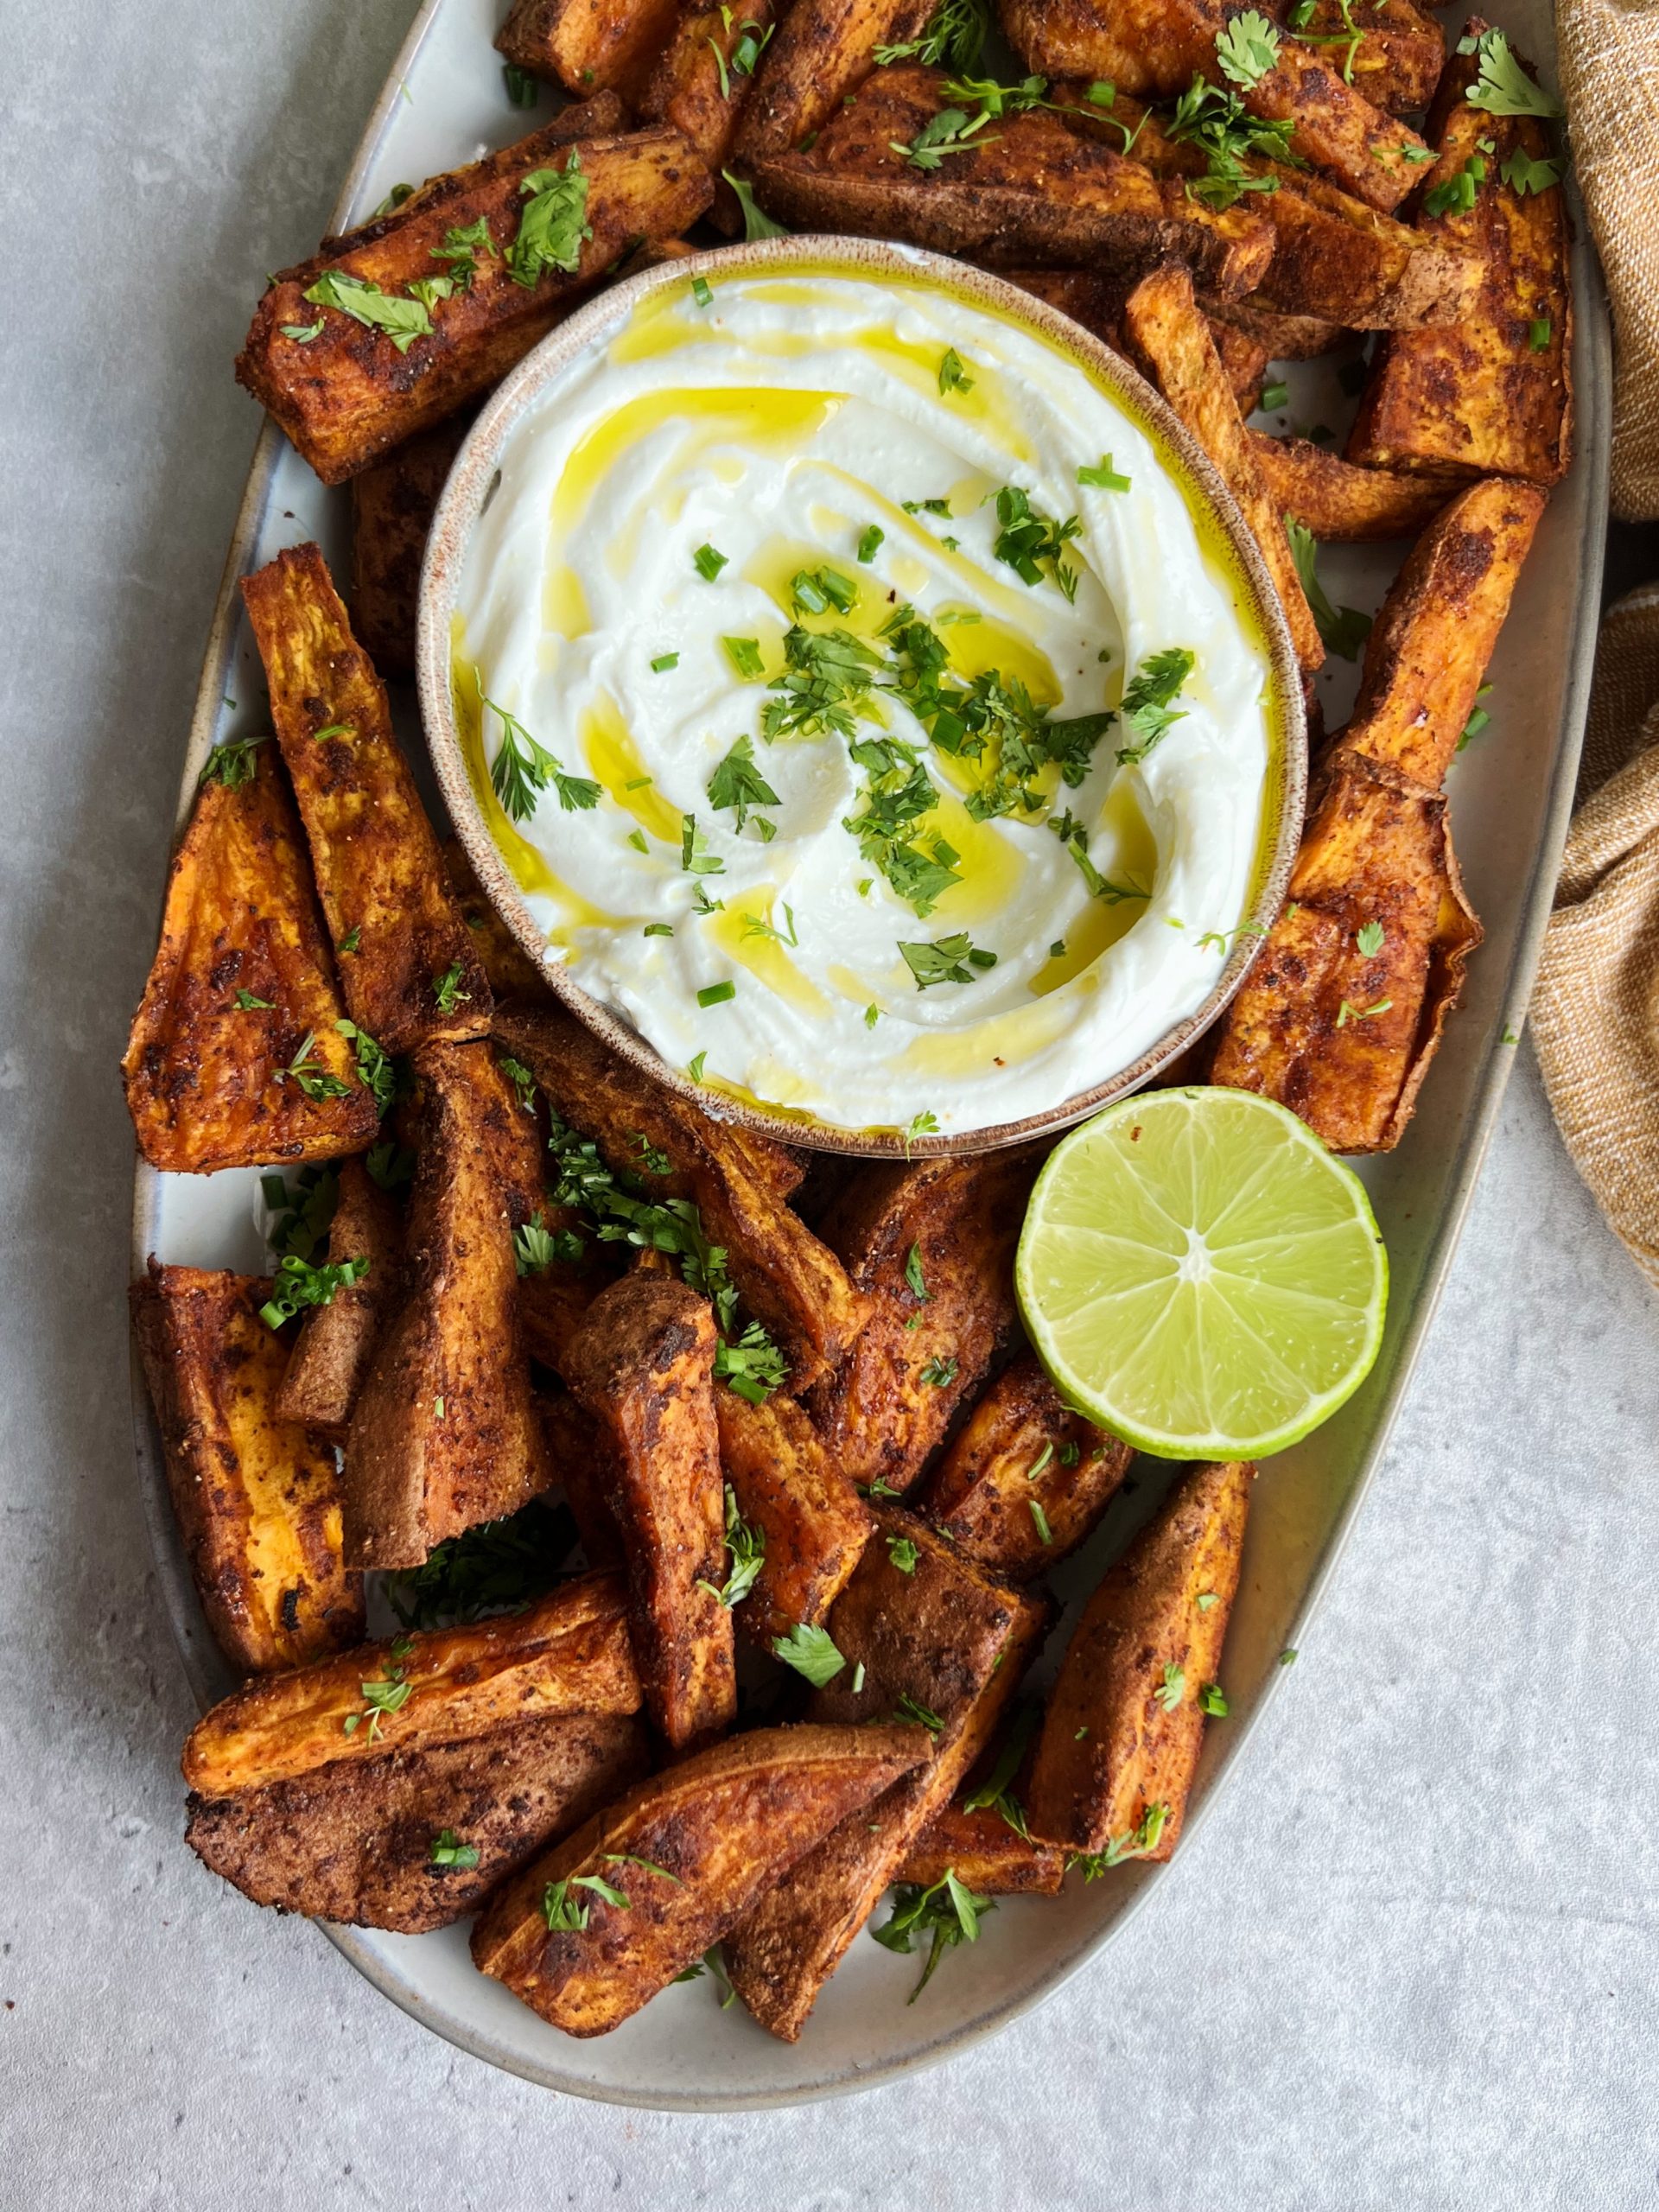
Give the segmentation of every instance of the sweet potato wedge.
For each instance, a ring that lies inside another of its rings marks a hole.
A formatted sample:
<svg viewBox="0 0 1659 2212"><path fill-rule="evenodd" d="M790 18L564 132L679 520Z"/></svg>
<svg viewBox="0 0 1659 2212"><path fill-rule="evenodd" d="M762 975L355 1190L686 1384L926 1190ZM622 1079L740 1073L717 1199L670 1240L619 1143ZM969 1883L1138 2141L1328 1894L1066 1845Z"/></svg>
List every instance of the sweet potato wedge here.
<svg viewBox="0 0 1659 2212"><path fill-rule="evenodd" d="M816 1389L807 1402L834 1463L861 1488L880 1484L890 1497L910 1490L1016 1325L1011 1266L1024 1205L1038 1162L1028 1153L1003 1153L899 1166L870 1166L855 1179L823 1224L827 1240L846 1258L855 1285L873 1300L873 1318L836 1373ZM912 1277L918 1274L925 1290L918 1297Z"/></svg>
<svg viewBox="0 0 1659 2212"><path fill-rule="evenodd" d="M1548 495L1523 483L1491 480L1465 488L1446 505L1412 550L1370 632L1354 713L1339 741L1349 751L1395 771L1427 791L1438 789L1464 732Z"/></svg>
<svg viewBox="0 0 1659 2212"><path fill-rule="evenodd" d="M942 1881L949 1869L971 1891L983 1894L1058 1894L1063 1885L1065 1869L1065 1853L1056 1847L1020 1835L991 1806L967 1812L957 1800L944 1804L912 1844L893 1878L896 1883L929 1888Z"/></svg>
<svg viewBox="0 0 1659 2212"><path fill-rule="evenodd" d="M351 1019L390 1052L401 1053L423 1039L453 1039L487 1033L493 1002L480 961L444 880L436 839L392 728L385 689L354 636L319 548L308 544L285 551L240 585L266 673L277 738L295 788Z"/></svg>
<svg viewBox="0 0 1659 2212"><path fill-rule="evenodd" d="M1567 218L1559 183L1522 194L1505 175L1516 164L1541 163L1550 151L1543 124L1530 117L1493 114L1469 106L1463 96L1479 72L1477 57L1458 55L1448 66L1431 124L1440 156L1423 181L1425 200L1465 172L1471 160L1484 168L1484 180L1471 183L1474 205L1431 214L1424 204L1416 219L1424 234L1449 243L1474 257L1482 274L1478 291L1456 327L1398 333L1380 348L1348 442L1347 458L1361 465L1463 476L1507 475L1548 486L1564 475L1572 457L1571 309Z"/></svg>
<svg viewBox="0 0 1659 2212"><path fill-rule="evenodd" d="M1246 1462L1200 1467L1182 1479L1166 1505L1092 1595L1066 1650L1039 1738L1024 1802L1031 1834L1076 1853L1166 1860L1175 1850L1205 1726L1200 1694L1216 1681L1239 1568L1254 1467Z"/></svg>
<svg viewBox="0 0 1659 2212"><path fill-rule="evenodd" d="M409 677L415 665L416 612L420 570L435 506L472 418L464 412L410 440L351 479L353 547L352 619L356 635L378 670Z"/></svg>
<svg viewBox="0 0 1659 2212"><path fill-rule="evenodd" d="M1240 300L1224 301L1201 296L1199 303L1211 324L1226 321L1264 345L1270 362L1316 359L1345 344L1350 334L1345 326L1318 316L1287 314L1270 307L1260 291Z"/></svg>
<svg viewBox="0 0 1659 2212"><path fill-rule="evenodd" d="M618 92L633 105L675 26L679 0L515 0L495 40L495 48L509 63L561 86L578 98L594 91Z"/></svg>
<svg viewBox="0 0 1659 2212"><path fill-rule="evenodd" d="M1255 536L1285 610L1293 645L1305 672L1319 668L1325 653L1297 572L1281 512L1272 500L1206 322L1194 299L1191 278L1185 270L1171 267L1144 279L1125 302L1124 332L1130 355L1139 360L1225 479Z"/></svg>
<svg viewBox="0 0 1659 2212"><path fill-rule="evenodd" d="M521 949L486 895L459 839L453 836L443 841L441 850L443 872L452 897L474 939L475 950L495 1000L524 1000L550 1007L556 1003L541 972Z"/></svg>
<svg viewBox="0 0 1659 2212"><path fill-rule="evenodd" d="M1011 1363L994 1382L953 1439L921 1502L920 1510L966 1554L994 1572L1020 1580L1044 1572L1084 1541L1122 1484L1134 1455L1130 1448L1068 1408L1033 1355Z"/></svg>
<svg viewBox="0 0 1659 2212"><path fill-rule="evenodd" d="M602 94L510 148L428 184L393 213L278 275L258 304L235 372L326 483L342 483L396 445L430 428L498 383L637 240L677 237L709 204L714 188L705 169L678 132L662 128L619 134L614 99ZM553 171L567 176L573 161L588 186L582 213L586 229L571 268L520 261L525 283L512 273L531 181ZM415 306L410 284L461 272L471 280L426 311L426 321L401 352L392 335L308 291L353 296L353 279ZM455 260L458 240L483 224L491 245Z"/></svg>
<svg viewBox="0 0 1659 2212"><path fill-rule="evenodd" d="M1077 322L1116 351L1122 351L1121 316L1129 284L1084 270L1006 270L1000 272L1009 282ZM1211 330L1242 413L1249 413L1257 404L1262 380L1271 357L1266 344L1243 328L1212 318Z"/></svg>
<svg viewBox="0 0 1659 2212"><path fill-rule="evenodd" d="M334 1266L348 1260L368 1261L367 1274L337 1289L329 1303L306 1311L276 1399L276 1416L342 1442L385 1317L396 1302L403 1253L403 1214L394 1198L374 1183L359 1158L340 1164L337 1201L328 1235L328 1263Z"/></svg>
<svg viewBox="0 0 1659 2212"><path fill-rule="evenodd" d="M1376 108L1397 118L1421 114L1432 103L1446 60L1446 42L1439 24L1407 0L1350 0L1345 12L1340 0L1315 0L1312 12L1294 33L1300 43L1322 48L1350 78L1354 89Z"/></svg>
<svg viewBox="0 0 1659 2212"><path fill-rule="evenodd" d="M702 5L699 0L686 0L636 103L642 120L668 124L683 134L716 181L712 218L721 229L733 233L744 227L737 198L720 175L730 163L742 113L785 9L769 0L745 0L741 6Z"/></svg>
<svg viewBox="0 0 1659 2212"><path fill-rule="evenodd" d="M709 1241L726 1249L730 1273L747 1306L778 1340L790 1365L790 1389L797 1393L840 1359L865 1322L867 1306L836 1256L810 1232L785 1202L801 1178L799 1166L783 1148L702 1113L679 1096L647 1081L610 1052L585 1027L566 1014L515 1005L498 1009L496 1033L509 1052L531 1070L563 1122L596 1144L613 1171L632 1173L640 1166L640 1137L670 1160L670 1173L649 1178L652 1193L694 1200Z"/></svg>
<svg viewBox="0 0 1659 2212"><path fill-rule="evenodd" d="M1193 64L1181 57L1192 50L1191 41L1142 41L1139 25L1131 19L1120 30L1112 8L1096 0L998 0L997 14L1005 38L1028 70L1058 79L1071 78L1111 83L1118 92L1149 98L1179 91L1189 80Z"/></svg>
<svg viewBox="0 0 1659 2212"><path fill-rule="evenodd" d="M216 1270L160 1266L152 1259L147 1275L130 1292L133 1325L162 1440L169 1491L194 1582L213 1637L231 1664L250 1675L292 1668L353 1643L364 1631L361 1578L343 1565L340 1495L333 1450L277 1414L276 1402L289 1351L259 1314L272 1289L269 1281Z"/></svg>
<svg viewBox="0 0 1659 2212"><path fill-rule="evenodd" d="M933 1737L933 1756L839 1827L797 1865L727 1938L724 1955L732 1983L761 2024L785 2041L796 2041L820 1990L909 1853L988 1741L1045 1630L1046 1606L987 1575L912 1516L885 1510L853 1575L830 1613L829 1631L847 1663L828 1686L814 1691L807 1709L810 1720L842 1724L924 1713Z"/></svg>
<svg viewBox="0 0 1659 2212"><path fill-rule="evenodd" d="M927 1730L912 1726L869 1727L808 1726L759 1730L709 1748L642 1783L505 1885L483 1914L472 1939L474 1961L555 2026L584 2037L619 2026L726 1933L808 1851L930 1754Z"/></svg>
<svg viewBox="0 0 1659 2212"><path fill-rule="evenodd" d="M1357 467L1304 438L1274 436L1252 430L1248 436L1272 502L1282 514L1300 523L1321 541L1352 543L1414 536L1428 524L1457 489L1452 480Z"/></svg>
<svg viewBox="0 0 1659 2212"><path fill-rule="evenodd" d="M346 1545L353 1563L381 1567L418 1566L435 1543L475 1523L514 1511L549 1483L542 1433L533 1415L518 1309L513 1215L514 1178L503 1174L526 1117L488 1045L426 1045L414 1057L422 1090L421 1141L407 1218L404 1286L400 1307L383 1328L354 1409L346 1451Z"/></svg>
<svg viewBox="0 0 1659 2212"><path fill-rule="evenodd" d="M1285 907L1226 1016L1210 1073L1212 1083L1262 1092L1298 1114L1335 1152L1389 1150L1402 1135L1482 931L1462 892L1442 797L1404 782L1395 772L1339 750L1305 833ZM1382 938L1370 952L1363 945L1378 929Z"/></svg>
<svg viewBox="0 0 1659 2212"><path fill-rule="evenodd" d="M632 1631L651 1718L671 1749L678 1751L729 1726L736 1707L732 1615L715 1595L725 1582L724 1502L712 1376L717 1333L709 1302L681 1282L630 1275L597 1298L567 1356L564 1372L575 1400L596 1426L604 1492L620 1528L628 1575Z"/></svg>
<svg viewBox="0 0 1659 2212"><path fill-rule="evenodd" d="M1239 207L1215 213L1096 140L1071 130L1058 115L1037 111L1005 117L995 130L946 155L937 169L918 168L902 151L950 102L945 72L906 64L880 70L851 105L834 113L809 151L771 156L753 165L757 189L766 209L797 226L892 238L999 265L1055 264L1136 276L1170 259L1191 267L1205 289L1224 296L1252 290L1265 278L1274 253L1270 230L1255 211Z"/></svg>
<svg viewBox="0 0 1659 2212"><path fill-rule="evenodd" d="M834 1462L804 1410L792 1400L776 1393L762 1404L753 1404L728 1389L714 1394L722 1467L742 1519L761 1531L766 1561L750 1592L734 1611L737 1627L766 1645L798 1624L819 1625L854 1569L874 1523L851 1481Z"/></svg>
<svg viewBox="0 0 1659 2212"><path fill-rule="evenodd" d="M734 149L739 160L748 165L786 153L822 127L872 73L876 50L917 38L932 14L932 0L792 0L763 58L741 122Z"/></svg>
<svg viewBox="0 0 1659 2212"><path fill-rule="evenodd" d="M335 1027L343 1016L297 818L280 767L268 743L247 758L247 780L204 784L169 874L160 941L121 1065L128 1107L143 1156L163 1173L208 1173L226 1167L326 1160L359 1150L371 1142L379 1118L372 1093L357 1079L352 1048Z"/></svg>

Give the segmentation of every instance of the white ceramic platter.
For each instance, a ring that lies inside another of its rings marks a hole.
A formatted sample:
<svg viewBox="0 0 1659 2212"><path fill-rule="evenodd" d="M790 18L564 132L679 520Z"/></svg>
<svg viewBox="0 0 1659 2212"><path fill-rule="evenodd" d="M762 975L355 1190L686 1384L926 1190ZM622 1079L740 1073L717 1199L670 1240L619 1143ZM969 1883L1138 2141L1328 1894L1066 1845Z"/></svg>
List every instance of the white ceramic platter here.
<svg viewBox="0 0 1659 2212"><path fill-rule="evenodd" d="M1455 763L1449 785L1462 872L1487 936L1405 1141L1395 1153L1362 1167L1389 1244L1395 1288L1383 1352L1366 1386L1325 1429L1268 1465L1258 1483L1224 1669L1233 1718L1209 1728L1187 1825L1203 1815L1263 1713L1286 1647L1297 1643L1381 1451L1433 1308L1514 1058L1569 809L1591 674L1606 509L1610 342L1599 271L1583 243L1575 258L1579 462L1554 495L1491 668L1490 726ZM1056 1899L1004 1899L975 1945L953 1951L918 2003L907 2005L918 1964L860 1937L795 2047L772 2040L738 2007L721 2012L710 1979L669 1989L617 2033L588 2042L564 2038L470 1966L464 1927L416 1937L330 1928L326 1931L367 1978L413 2015L480 2058L569 2093L647 2107L703 2109L787 2103L863 2088L938 2059L1012 2022L1092 1958L1133 1909L1179 1877L1179 1858L1168 1869L1132 1865ZM509 105L493 39L500 0L425 0L368 126L336 213L336 228L362 218L399 181L415 182L524 135L539 118ZM340 577L349 575L349 500L323 487L269 426L257 446L213 623L181 786L181 822L211 746L267 727L264 683L234 584L286 545L316 538ZM260 1271L269 1263L255 1220L256 1174L167 1178L138 1169L132 1258ZM188 1674L204 1708L232 1685L204 1626L175 1533L156 1436L135 1364L137 1454L157 1560ZM1160 1498L1169 1471L1141 1461L1135 1490L1058 1580L1074 1605ZM1321 571L1333 600L1376 609L1403 548L1327 548ZM1292 423L1344 429L1352 407L1331 359L1290 372ZM1554 33L1546 0L1516 0L1492 12L1549 74ZM1332 726L1347 711L1356 671L1339 661L1319 681ZM1186 1890L1162 1899L1163 1910L1211 1911L1214 1903ZM411 755L425 767L410 697L397 702ZM251 312L260 273L248 272Z"/></svg>

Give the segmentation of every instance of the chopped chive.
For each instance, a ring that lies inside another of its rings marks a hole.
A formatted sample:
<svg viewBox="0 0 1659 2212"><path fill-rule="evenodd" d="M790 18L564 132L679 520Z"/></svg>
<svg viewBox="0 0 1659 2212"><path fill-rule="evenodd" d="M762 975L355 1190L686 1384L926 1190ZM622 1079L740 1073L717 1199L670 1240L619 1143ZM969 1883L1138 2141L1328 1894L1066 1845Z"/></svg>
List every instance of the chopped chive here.
<svg viewBox="0 0 1659 2212"><path fill-rule="evenodd" d="M709 543L706 543L694 553L693 563L698 573L707 581L713 582L728 563L728 557L721 553Z"/></svg>
<svg viewBox="0 0 1659 2212"><path fill-rule="evenodd" d="M652 659L650 664L652 672L664 672L673 669L677 666L679 657L677 651L664 653Z"/></svg>
<svg viewBox="0 0 1659 2212"><path fill-rule="evenodd" d="M697 992L697 1002L700 1007L707 1008L734 1000L736 995L736 984L728 979L701 988Z"/></svg>
<svg viewBox="0 0 1659 2212"><path fill-rule="evenodd" d="M704 277L700 275L693 279L692 289L693 296L698 306L706 308L712 303L713 295L712 289Z"/></svg>

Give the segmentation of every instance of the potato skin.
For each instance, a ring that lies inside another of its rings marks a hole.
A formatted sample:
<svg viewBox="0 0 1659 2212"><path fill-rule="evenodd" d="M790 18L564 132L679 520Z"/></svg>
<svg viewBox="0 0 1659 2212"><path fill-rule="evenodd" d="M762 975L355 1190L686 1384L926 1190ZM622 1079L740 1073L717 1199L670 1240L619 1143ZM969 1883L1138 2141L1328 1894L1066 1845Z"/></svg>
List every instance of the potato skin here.
<svg viewBox="0 0 1659 2212"><path fill-rule="evenodd" d="M127 1104L143 1156L162 1173L205 1173L228 1167L322 1160L359 1150L372 1141L378 1119L372 1096L356 1080L352 1050L335 1028L343 1014L296 813L269 742L254 753L252 779L232 789L215 780L202 786L169 874L160 939L121 1065ZM309 1098L286 1071L308 1036L307 1065L348 1086L341 1096ZM266 1003L245 1009L236 1004L243 993Z"/></svg>
<svg viewBox="0 0 1659 2212"><path fill-rule="evenodd" d="M385 1316L396 1302L401 1274L404 1237L401 1211L395 1199L373 1182L359 1158L340 1162L338 1198L328 1236L328 1263L335 1266L347 1260L367 1260L369 1272L359 1280L338 1288L330 1302L304 1313L275 1403L278 1418L301 1424L335 1441L342 1441Z"/></svg>
<svg viewBox="0 0 1659 2212"><path fill-rule="evenodd" d="M1347 21L1339 0L1315 0L1314 10L1298 35L1304 45L1321 37L1344 40L1344 44L1323 49L1344 61L1350 29L1361 32L1360 42L1352 51L1351 73L1355 90L1374 106L1395 118L1421 114L1431 105L1446 60L1446 44L1440 25L1407 0L1351 0Z"/></svg>
<svg viewBox="0 0 1659 2212"><path fill-rule="evenodd" d="M577 98L592 92L615 92L633 103L673 25L679 0L515 0L493 43L507 61L561 86Z"/></svg>
<svg viewBox="0 0 1659 2212"><path fill-rule="evenodd" d="M1157 1847L1143 1855L1166 1861L1179 1838L1205 1726L1198 1694L1216 1681L1237 1580L1254 1466L1247 1462L1202 1466L1183 1478L1163 1510L1096 1590L1067 1648L1039 1734L1024 1801L1031 1834L1074 1853L1099 1853L1132 1837L1153 1804L1165 1804L1168 1812ZM1168 1667L1180 1669L1185 1681L1179 1703L1167 1712L1157 1696ZM1217 1604L1200 1608L1199 1595L1214 1595Z"/></svg>
<svg viewBox="0 0 1659 2212"><path fill-rule="evenodd" d="M308 1772L213 1799L191 1794L185 1840L209 1867L257 1904L341 1923L417 1933L461 1919L504 1878L633 1782L649 1764L645 1730L632 1716L579 1713L508 1723L467 1739L411 1749L392 1747L371 1760L338 1759ZM480 1854L474 1868L435 1864L432 1843L446 1829Z"/></svg>
<svg viewBox="0 0 1659 2212"><path fill-rule="evenodd" d="M757 1730L710 1747L642 1783L498 1891L473 1934L473 1959L554 2025L579 2037L604 2033L621 2024L723 1935L819 1840L930 1754L927 1731L914 1726L864 1727L808 1726ZM550 1885L563 1880L588 1917L582 1928L550 1932L541 1904ZM627 1899L621 1907L576 1885L595 1876Z"/></svg>
<svg viewBox="0 0 1659 2212"><path fill-rule="evenodd" d="M1457 488L1450 480L1356 466L1302 438L1274 436L1251 429L1249 439L1273 503L1323 542L1351 543L1414 536L1427 526Z"/></svg>
<svg viewBox="0 0 1659 2212"><path fill-rule="evenodd" d="M875 49L918 37L932 14L932 0L793 0L765 54L741 121L734 151L746 166L789 152L813 131L820 131L848 97L856 92L874 70Z"/></svg>
<svg viewBox="0 0 1659 2212"><path fill-rule="evenodd" d="M798 1624L819 1624L853 1572L874 1523L853 1484L834 1462L804 1410L780 1392L758 1406L722 1387L714 1393L722 1469L742 1518L762 1531L766 1563L748 1595L734 1611L738 1631L766 1645Z"/></svg>
<svg viewBox="0 0 1659 2212"><path fill-rule="evenodd" d="M357 636L379 671L406 677L413 674L420 570L435 506L472 418L470 412L453 417L402 445L351 479L353 526L352 620Z"/></svg>
<svg viewBox="0 0 1659 2212"><path fill-rule="evenodd" d="M671 1750L683 1750L731 1725L736 1708L732 1614L715 1595L726 1581L723 1487L713 1400L712 1369L717 1336L709 1302L680 1281L632 1274L609 1287L594 1303L566 1357L565 1372L573 1396L597 1430L601 1488L620 1532L629 1583L632 1630L650 1716Z"/></svg>
<svg viewBox="0 0 1659 2212"><path fill-rule="evenodd" d="M343 1564L340 1494L332 1449L278 1414L276 1399L289 1354L282 1338L259 1317L271 1282L219 1270L162 1266L152 1259L147 1276L130 1288L132 1321L162 1435L169 1491L193 1579L214 1639L232 1664L250 1675L296 1667L353 1643L364 1631L361 1579Z"/></svg>

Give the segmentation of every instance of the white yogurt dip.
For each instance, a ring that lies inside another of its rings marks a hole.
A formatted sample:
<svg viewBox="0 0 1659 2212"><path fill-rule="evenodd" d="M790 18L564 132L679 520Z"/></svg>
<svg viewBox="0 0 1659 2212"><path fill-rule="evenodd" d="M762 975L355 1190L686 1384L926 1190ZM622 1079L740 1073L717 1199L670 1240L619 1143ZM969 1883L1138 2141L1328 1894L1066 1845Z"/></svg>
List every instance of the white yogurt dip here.
<svg viewBox="0 0 1659 2212"><path fill-rule="evenodd" d="M843 1127L971 1130L1036 1115L1128 1067L1211 991L1260 881L1270 757L1269 661L1236 557L1198 518L1149 434L1075 359L1029 327L925 281L874 279L829 262L820 270L672 283L646 296L620 331L585 348L546 386L505 444L497 486L466 550L454 629L454 693L462 739L491 828L558 962L677 1066L712 1086Z"/></svg>

